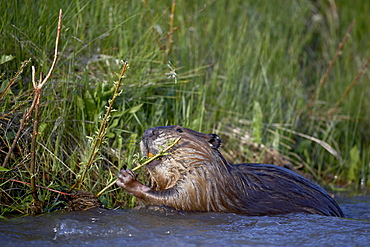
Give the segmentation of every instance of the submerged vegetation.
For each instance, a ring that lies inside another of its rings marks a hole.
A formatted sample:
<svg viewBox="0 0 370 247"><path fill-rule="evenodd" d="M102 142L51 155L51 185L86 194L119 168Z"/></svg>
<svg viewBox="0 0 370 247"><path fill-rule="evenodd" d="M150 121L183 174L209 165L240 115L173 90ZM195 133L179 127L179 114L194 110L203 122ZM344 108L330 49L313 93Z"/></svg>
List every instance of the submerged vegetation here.
<svg viewBox="0 0 370 247"><path fill-rule="evenodd" d="M370 93L368 64L370 55L368 29L370 6L364 1L316 1L300 0L282 4L278 1L206 1L205 5L196 1L90 1L86 0L58 1L39 0L34 2L4 1L1 6L0 47L0 200L1 214L49 211L64 207L63 195L47 189L67 192L73 187L96 194L106 189L98 198L109 208L134 206L134 199L115 186L105 189L124 166L135 167L141 134L149 127L178 124L198 131L218 133L224 141L221 150L234 163L264 161L264 153L278 152L293 166L309 174L317 181L334 189L364 189L370 186L370 140L369 123ZM59 9L63 9L63 23L61 27L57 62L52 74L39 91L35 90L53 64ZM129 68L122 77L122 61L128 61Z"/></svg>

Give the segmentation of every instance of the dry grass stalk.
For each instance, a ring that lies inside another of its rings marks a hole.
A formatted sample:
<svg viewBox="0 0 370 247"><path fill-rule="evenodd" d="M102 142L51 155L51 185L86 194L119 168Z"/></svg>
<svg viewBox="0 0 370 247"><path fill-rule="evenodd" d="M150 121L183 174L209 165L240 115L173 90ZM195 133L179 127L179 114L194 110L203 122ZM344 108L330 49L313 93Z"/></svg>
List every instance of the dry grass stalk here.
<svg viewBox="0 0 370 247"><path fill-rule="evenodd" d="M324 75L320 81L320 82L316 91L312 96L308 104L307 105L306 109L308 109L313 105L319 94L321 90L329 75L330 74L335 62L339 56L342 49L345 43L348 38L353 27L355 23L355 20L353 20L346 32L346 33L339 45L334 56L329 65Z"/></svg>
<svg viewBox="0 0 370 247"><path fill-rule="evenodd" d="M346 90L340 99L341 100L338 100L334 106L328 111L328 115L332 115L333 113L337 111L338 108L343 102L351 90L357 83L360 78L365 71L368 64L369 64L370 60L370 58L369 57L352 82L351 83L347 88Z"/></svg>
<svg viewBox="0 0 370 247"><path fill-rule="evenodd" d="M170 18L170 33L168 37L167 45L164 57L164 62L166 61L169 54L171 52L173 40L174 24L175 9L176 5L176 1L174 0L172 0L172 4Z"/></svg>
<svg viewBox="0 0 370 247"><path fill-rule="evenodd" d="M8 91L15 82L17 78L21 75L24 69L28 64L29 63L31 62L31 59L29 59L27 60L23 62L22 62L21 66L13 78L11 79L10 80L8 84L5 88L3 92L0 95L0 100L1 102L3 98L7 93Z"/></svg>

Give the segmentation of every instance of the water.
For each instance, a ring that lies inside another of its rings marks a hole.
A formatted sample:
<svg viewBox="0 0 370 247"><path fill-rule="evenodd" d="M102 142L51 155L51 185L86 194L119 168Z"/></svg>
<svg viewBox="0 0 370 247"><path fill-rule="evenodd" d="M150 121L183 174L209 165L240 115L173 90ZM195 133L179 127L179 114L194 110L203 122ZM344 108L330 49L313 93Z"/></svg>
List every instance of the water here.
<svg viewBox="0 0 370 247"><path fill-rule="evenodd" d="M365 196L338 200L347 218L326 217L317 215L297 214L253 217L233 214L213 213L187 213L187 214L156 212L144 210L115 210L98 209L89 211L71 212L60 211L36 217L26 217L7 220L0 220L0 246L104 246L243 246L370 246L370 196Z"/></svg>

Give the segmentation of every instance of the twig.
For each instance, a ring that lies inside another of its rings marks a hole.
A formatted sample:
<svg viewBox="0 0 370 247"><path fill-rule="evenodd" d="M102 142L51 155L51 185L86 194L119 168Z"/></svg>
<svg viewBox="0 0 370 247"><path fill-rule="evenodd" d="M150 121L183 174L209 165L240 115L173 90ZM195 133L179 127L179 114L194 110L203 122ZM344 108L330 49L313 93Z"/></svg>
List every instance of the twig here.
<svg viewBox="0 0 370 247"><path fill-rule="evenodd" d="M348 29L345 35L339 45L334 56L331 61L323 77L322 78L316 91L311 98L308 104L307 105L306 109L310 108L312 106L319 94L321 89L326 81L331 71L336 60L340 54L340 52L349 36L352 29L355 23L355 20L353 20Z"/></svg>
<svg viewBox="0 0 370 247"><path fill-rule="evenodd" d="M35 179L36 175L35 171L36 165L36 141L38 132L39 114L39 100L41 92L41 90L39 93L36 93L33 104L35 104L35 112L34 116L35 116L33 128L33 130L31 142L31 161L30 165L31 185L31 193L35 201L39 202L37 194L36 184ZM32 80L35 92L36 91L37 92L37 87L35 79L35 68L36 67L32 66ZM42 78L40 74L40 82ZM35 100L37 100L36 104Z"/></svg>
<svg viewBox="0 0 370 247"><path fill-rule="evenodd" d="M35 69L36 68L32 67L32 80L34 88L35 93L35 97L32 106L34 106L35 111L34 115L35 117L33 129L33 133L31 143L31 162L30 166L31 184L31 193L34 199L35 206L39 206L40 203L37 195L36 182L36 141L38 133L39 113L39 108L42 88L46 83L51 76L55 68L58 58L58 48L60 37L60 33L62 25L62 9L60 9L59 14L57 33L55 45L55 49L54 58L53 62L46 77L42 81L42 72L40 75L40 82L37 86L35 79Z"/></svg>
<svg viewBox="0 0 370 247"><path fill-rule="evenodd" d="M51 77L52 73L53 72L57 62L58 56L58 47L60 38L60 34L62 25L62 9L60 9L59 16L57 34L55 46L54 59L51 67L48 73L44 79L37 87L39 89L41 89L43 86L48 80Z"/></svg>
<svg viewBox="0 0 370 247"><path fill-rule="evenodd" d="M106 114L105 115L101 122L101 124L97 134L94 140L93 146L92 146L90 155L86 164L83 168L81 176L77 179L76 183L69 189L69 193L71 191L77 186L79 190L83 182L87 172L91 166L94 162L97 155L98 151L100 148L106 133L107 125L108 122L110 117L110 114L113 108L113 104L116 98L120 93L119 94L119 89L121 85L125 73L128 69L128 63L124 62L119 79L116 83L115 87L115 91L112 97L113 98L109 100L109 105L107 108Z"/></svg>
<svg viewBox="0 0 370 247"><path fill-rule="evenodd" d="M172 144L167 147L162 151L161 151L155 155L151 157L145 161L140 165L132 169L132 171L135 171L141 168L149 163L162 156L167 155L169 154L165 152L167 152L174 146L176 145L181 138L177 138ZM103 193L109 188L115 184L117 180L118 179L113 179L115 180L110 183L103 189L98 193L97 193L96 197L98 197Z"/></svg>
<svg viewBox="0 0 370 247"><path fill-rule="evenodd" d="M132 171L135 171L148 164L149 163L162 156L167 155L167 153L166 152L170 150L174 145L176 145L181 138L179 138L175 140L172 144L167 147L162 151L152 157L151 157L144 162L140 165L132 169Z"/></svg>
<svg viewBox="0 0 370 247"><path fill-rule="evenodd" d="M348 86L346 90L342 96L340 100L338 100L336 104L328 111L328 115L330 115L336 111L337 109L343 102L349 93L351 89L355 86L362 75L365 72L366 68L370 61L370 58L368 58L368 59L363 66L349 86Z"/></svg>

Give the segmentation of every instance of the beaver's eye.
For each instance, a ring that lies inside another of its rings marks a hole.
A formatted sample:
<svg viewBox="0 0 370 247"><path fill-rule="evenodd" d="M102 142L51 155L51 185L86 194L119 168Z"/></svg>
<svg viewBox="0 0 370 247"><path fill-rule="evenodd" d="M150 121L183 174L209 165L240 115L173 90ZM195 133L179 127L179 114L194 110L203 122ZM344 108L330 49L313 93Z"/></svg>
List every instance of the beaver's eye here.
<svg viewBox="0 0 370 247"><path fill-rule="evenodd" d="M183 130L181 128L177 128L176 131L180 133L183 133Z"/></svg>
<svg viewBox="0 0 370 247"><path fill-rule="evenodd" d="M208 140L209 144L210 142L211 147L217 149L221 146L221 142L222 142L220 137L218 135L214 134L209 134L211 135L211 139Z"/></svg>

